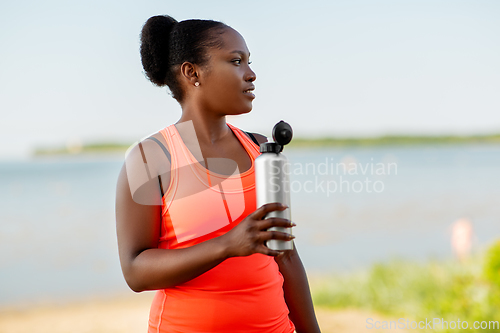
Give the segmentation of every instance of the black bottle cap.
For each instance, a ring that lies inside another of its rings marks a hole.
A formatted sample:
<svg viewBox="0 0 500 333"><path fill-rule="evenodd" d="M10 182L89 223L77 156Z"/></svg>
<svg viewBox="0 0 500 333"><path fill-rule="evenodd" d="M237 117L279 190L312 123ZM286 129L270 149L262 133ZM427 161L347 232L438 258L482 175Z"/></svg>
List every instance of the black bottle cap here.
<svg viewBox="0 0 500 333"><path fill-rule="evenodd" d="M282 120L281 121L277 123L274 127L272 132L273 140L278 144L282 146L286 145L287 144L292 140L293 132L293 131L290 125Z"/></svg>
<svg viewBox="0 0 500 333"><path fill-rule="evenodd" d="M283 148L282 146L274 142L266 142L260 144L260 152L263 153L275 153L277 154L281 152Z"/></svg>

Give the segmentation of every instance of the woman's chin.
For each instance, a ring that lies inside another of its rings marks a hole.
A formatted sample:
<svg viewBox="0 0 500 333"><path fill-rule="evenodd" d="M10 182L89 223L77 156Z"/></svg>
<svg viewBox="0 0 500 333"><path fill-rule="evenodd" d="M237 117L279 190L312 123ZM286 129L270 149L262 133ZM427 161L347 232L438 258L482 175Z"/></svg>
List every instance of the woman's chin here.
<svg viewBox="0 0 500 333"><path fill-rule="evenodd" d="M252 111L252 107L251 105L248 109L243 112L244 113L248 113Z"/></svg>
<svg viewBox="0 0 500 333"><path fill-rule="evenodd" d="M240 115L245 114L251 112L253 107L252 107L251 103L249 106L240 108L237 109L237 112L236 112L231 115Z"/></svg>
<svg viewBox="0 0 500 333"><path fill-rule="evenodd" d="M252 111L253 107L253 104L251 100L247 105L246 109L244 113L248 113Z"/></svg>

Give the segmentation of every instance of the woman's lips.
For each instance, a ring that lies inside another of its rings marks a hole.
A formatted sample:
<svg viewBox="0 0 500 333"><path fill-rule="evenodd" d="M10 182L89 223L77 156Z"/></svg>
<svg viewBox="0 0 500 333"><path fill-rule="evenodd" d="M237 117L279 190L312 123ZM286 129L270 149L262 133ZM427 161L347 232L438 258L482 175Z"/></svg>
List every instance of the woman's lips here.
<svg viewBox="0 0 500 333"><path fill-rule="evenodd" d="M255 98L255 95L249 90L242 92L247 96L253 98L251 99Z"/></svg>

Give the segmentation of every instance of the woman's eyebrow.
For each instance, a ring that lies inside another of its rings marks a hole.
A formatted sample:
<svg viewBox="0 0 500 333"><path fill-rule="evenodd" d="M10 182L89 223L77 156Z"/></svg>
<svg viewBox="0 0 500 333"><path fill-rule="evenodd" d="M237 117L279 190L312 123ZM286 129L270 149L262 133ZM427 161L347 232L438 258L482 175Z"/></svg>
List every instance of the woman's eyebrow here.
<svg viewBox="0 0 500 333"><path fill-rule="evenodd" d="M237 53L241 55L241 56L245 56L246 54L244 51L236 50L233 51L229 53ZM250 51L248 54L248 57L250 57Z"/></svg>

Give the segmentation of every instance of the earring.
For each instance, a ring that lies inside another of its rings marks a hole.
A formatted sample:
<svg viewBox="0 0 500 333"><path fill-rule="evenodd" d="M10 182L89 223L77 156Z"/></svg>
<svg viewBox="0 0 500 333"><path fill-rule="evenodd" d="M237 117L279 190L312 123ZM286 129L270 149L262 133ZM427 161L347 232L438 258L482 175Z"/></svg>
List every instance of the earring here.
<svg viewBox="0 0 500 333"><path fill-rule="evenodd" d="M197 88L200 84L199 82L195 82L194 84Z"/></svg>

